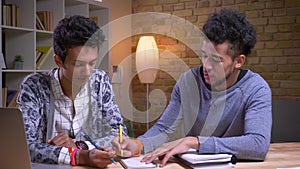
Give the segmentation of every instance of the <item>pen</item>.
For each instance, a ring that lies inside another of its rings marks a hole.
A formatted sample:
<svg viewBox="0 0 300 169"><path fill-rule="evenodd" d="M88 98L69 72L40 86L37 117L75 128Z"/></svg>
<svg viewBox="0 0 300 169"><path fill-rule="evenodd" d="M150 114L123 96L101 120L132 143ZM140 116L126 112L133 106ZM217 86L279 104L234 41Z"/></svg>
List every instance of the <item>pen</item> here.
<svg viewBox="0 0 300 169"><path fill-rule="evenodd" d="M104 151L104 149L98 146L88 135L84 135L84 138L88 141L94 146L95 146L96 149ZM114 158L109 158L109 159L112 163L116 162L112 159Z"/></svg>
<svg viewBox="0 0 300 169"><path fill-rule="evenodd" d="M123 140L122 135L122 130L123 132L122 127L122 125L119 125L119 137L120 141L119 139L120 144L121 144ZM124 154L123 149L121 149L121 156L125 155Z"/></svg>

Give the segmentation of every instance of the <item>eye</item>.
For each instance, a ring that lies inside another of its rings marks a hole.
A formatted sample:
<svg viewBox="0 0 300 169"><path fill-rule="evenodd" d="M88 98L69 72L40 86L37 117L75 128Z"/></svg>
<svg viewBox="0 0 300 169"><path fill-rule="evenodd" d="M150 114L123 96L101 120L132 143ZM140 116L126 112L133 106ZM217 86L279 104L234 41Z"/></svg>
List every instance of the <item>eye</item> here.
<svg viewBox="0 0 300 169"><path fill-rule="evenodd" d="M208 57L204 52L202 52L201 57L201 58L205 58L204 59Z"/></svg>
<svg viewBox="0 0 300 169"><path fill-rule="evenodd" d="M219 56L212 56L212 60L217 63L217 62L221 62L221 60Z"/></svg>
<svg viewBox="0 0 300 169"><path fill-rule="evenodd" d="M94 61L92 62L90 62L89 65L91 66L95 66L96 62Z"/></svg>
<svg viewBox="0 0 300 169"><path fill-rule="evenodd" d="M74 66L77 67L83 66L83 64L82 63L77 61L77 62L74 63Z"/></svg>

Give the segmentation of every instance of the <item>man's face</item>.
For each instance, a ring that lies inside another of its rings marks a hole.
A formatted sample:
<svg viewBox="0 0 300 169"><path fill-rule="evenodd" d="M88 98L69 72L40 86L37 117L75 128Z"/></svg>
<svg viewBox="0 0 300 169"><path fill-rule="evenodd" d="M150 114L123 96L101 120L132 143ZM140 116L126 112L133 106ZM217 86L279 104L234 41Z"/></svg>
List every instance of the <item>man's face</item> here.
<svg viewBox="0 0 300 169"><path fill-rule="evenodd" d="M216 89L225 89L227 88L227 84L232 84L232 74L236 72L235 65L236 62L232 59L232 56L228 55L228 50L229 44L226 42L222 43L224 44L215 45L210 42L206 41L203 42L202 53L203 73L204 75L205 83Z"/></svg>
<svg viewBox="0 0 300 169"><path fill-rule="evenodd" d="M76 86L81 86L85 84L88 80L90 75L94 68L95 68L98 56L98 48L96 47L82 46L78 46L69 49L64 63L60 70L61 72L62 78L63 78L71 83Z"/></svg>

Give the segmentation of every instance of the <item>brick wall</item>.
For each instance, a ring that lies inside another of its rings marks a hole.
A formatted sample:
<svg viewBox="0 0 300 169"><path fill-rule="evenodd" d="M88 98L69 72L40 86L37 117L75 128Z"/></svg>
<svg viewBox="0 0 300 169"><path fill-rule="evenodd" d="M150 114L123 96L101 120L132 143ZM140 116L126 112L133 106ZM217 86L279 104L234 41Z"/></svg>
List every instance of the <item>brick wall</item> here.
<svg viewBox="0 0 300 169"><path fill-rule="evenodd" d="M271 87L273 95L273 99L296 100L300 100L300 20L300 1L296 0L132 0L132 9L133 13L151 12L158 12L167 13L181 17L187 20L201 29L203 24L211 13L218 11L222 8L232 8L242 12L257 29L257 37L258 41L253 52L249 56L244 67L252 70L262 75ZM154 35L160 49L174 54L180 58L190 67L198 66L201 62L197 55L183 43L176 39L161 35ZM140 83L137 77L132 79L133 95L133 105L141 112L135 112L136 118L144 118L146 109L146 86ZM172 89L176 81L166 72L160 71L154 84L150 84L150 90L155 89L161 89L165 94L168 102ZM167 65L176 72L177 64L167 56L160 56L162 64ZM137 135L144 133L146 124L140 123L134 123L135 133ZM137 44L138 36L132 37L133 53ZM164 107L158 99L152 106L157 106ZM181 32L177 35L185 36L186 32ZM150 114L155 114L155 112L150 112ZM150 123L155 123L155 120Z"/></svg>

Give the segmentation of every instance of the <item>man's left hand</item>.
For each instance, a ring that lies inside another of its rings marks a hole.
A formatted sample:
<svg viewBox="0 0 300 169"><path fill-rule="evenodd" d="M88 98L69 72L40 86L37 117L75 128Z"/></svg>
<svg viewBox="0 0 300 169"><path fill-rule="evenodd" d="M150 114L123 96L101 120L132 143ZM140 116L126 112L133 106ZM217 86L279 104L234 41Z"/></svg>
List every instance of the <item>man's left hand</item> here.
<svg viewBox="0 0 300 169"><path fill-rule="evenodd" d="M190 148L199 149L199 142L197 137L185 137L162 145L156 149L152 152L145 155L143 159L141 161L146 163L150 163L157 158L163 159L162 160L159 166L162 167L166 164L170 157L176 154L179 154L187 152Z"/></svg>

